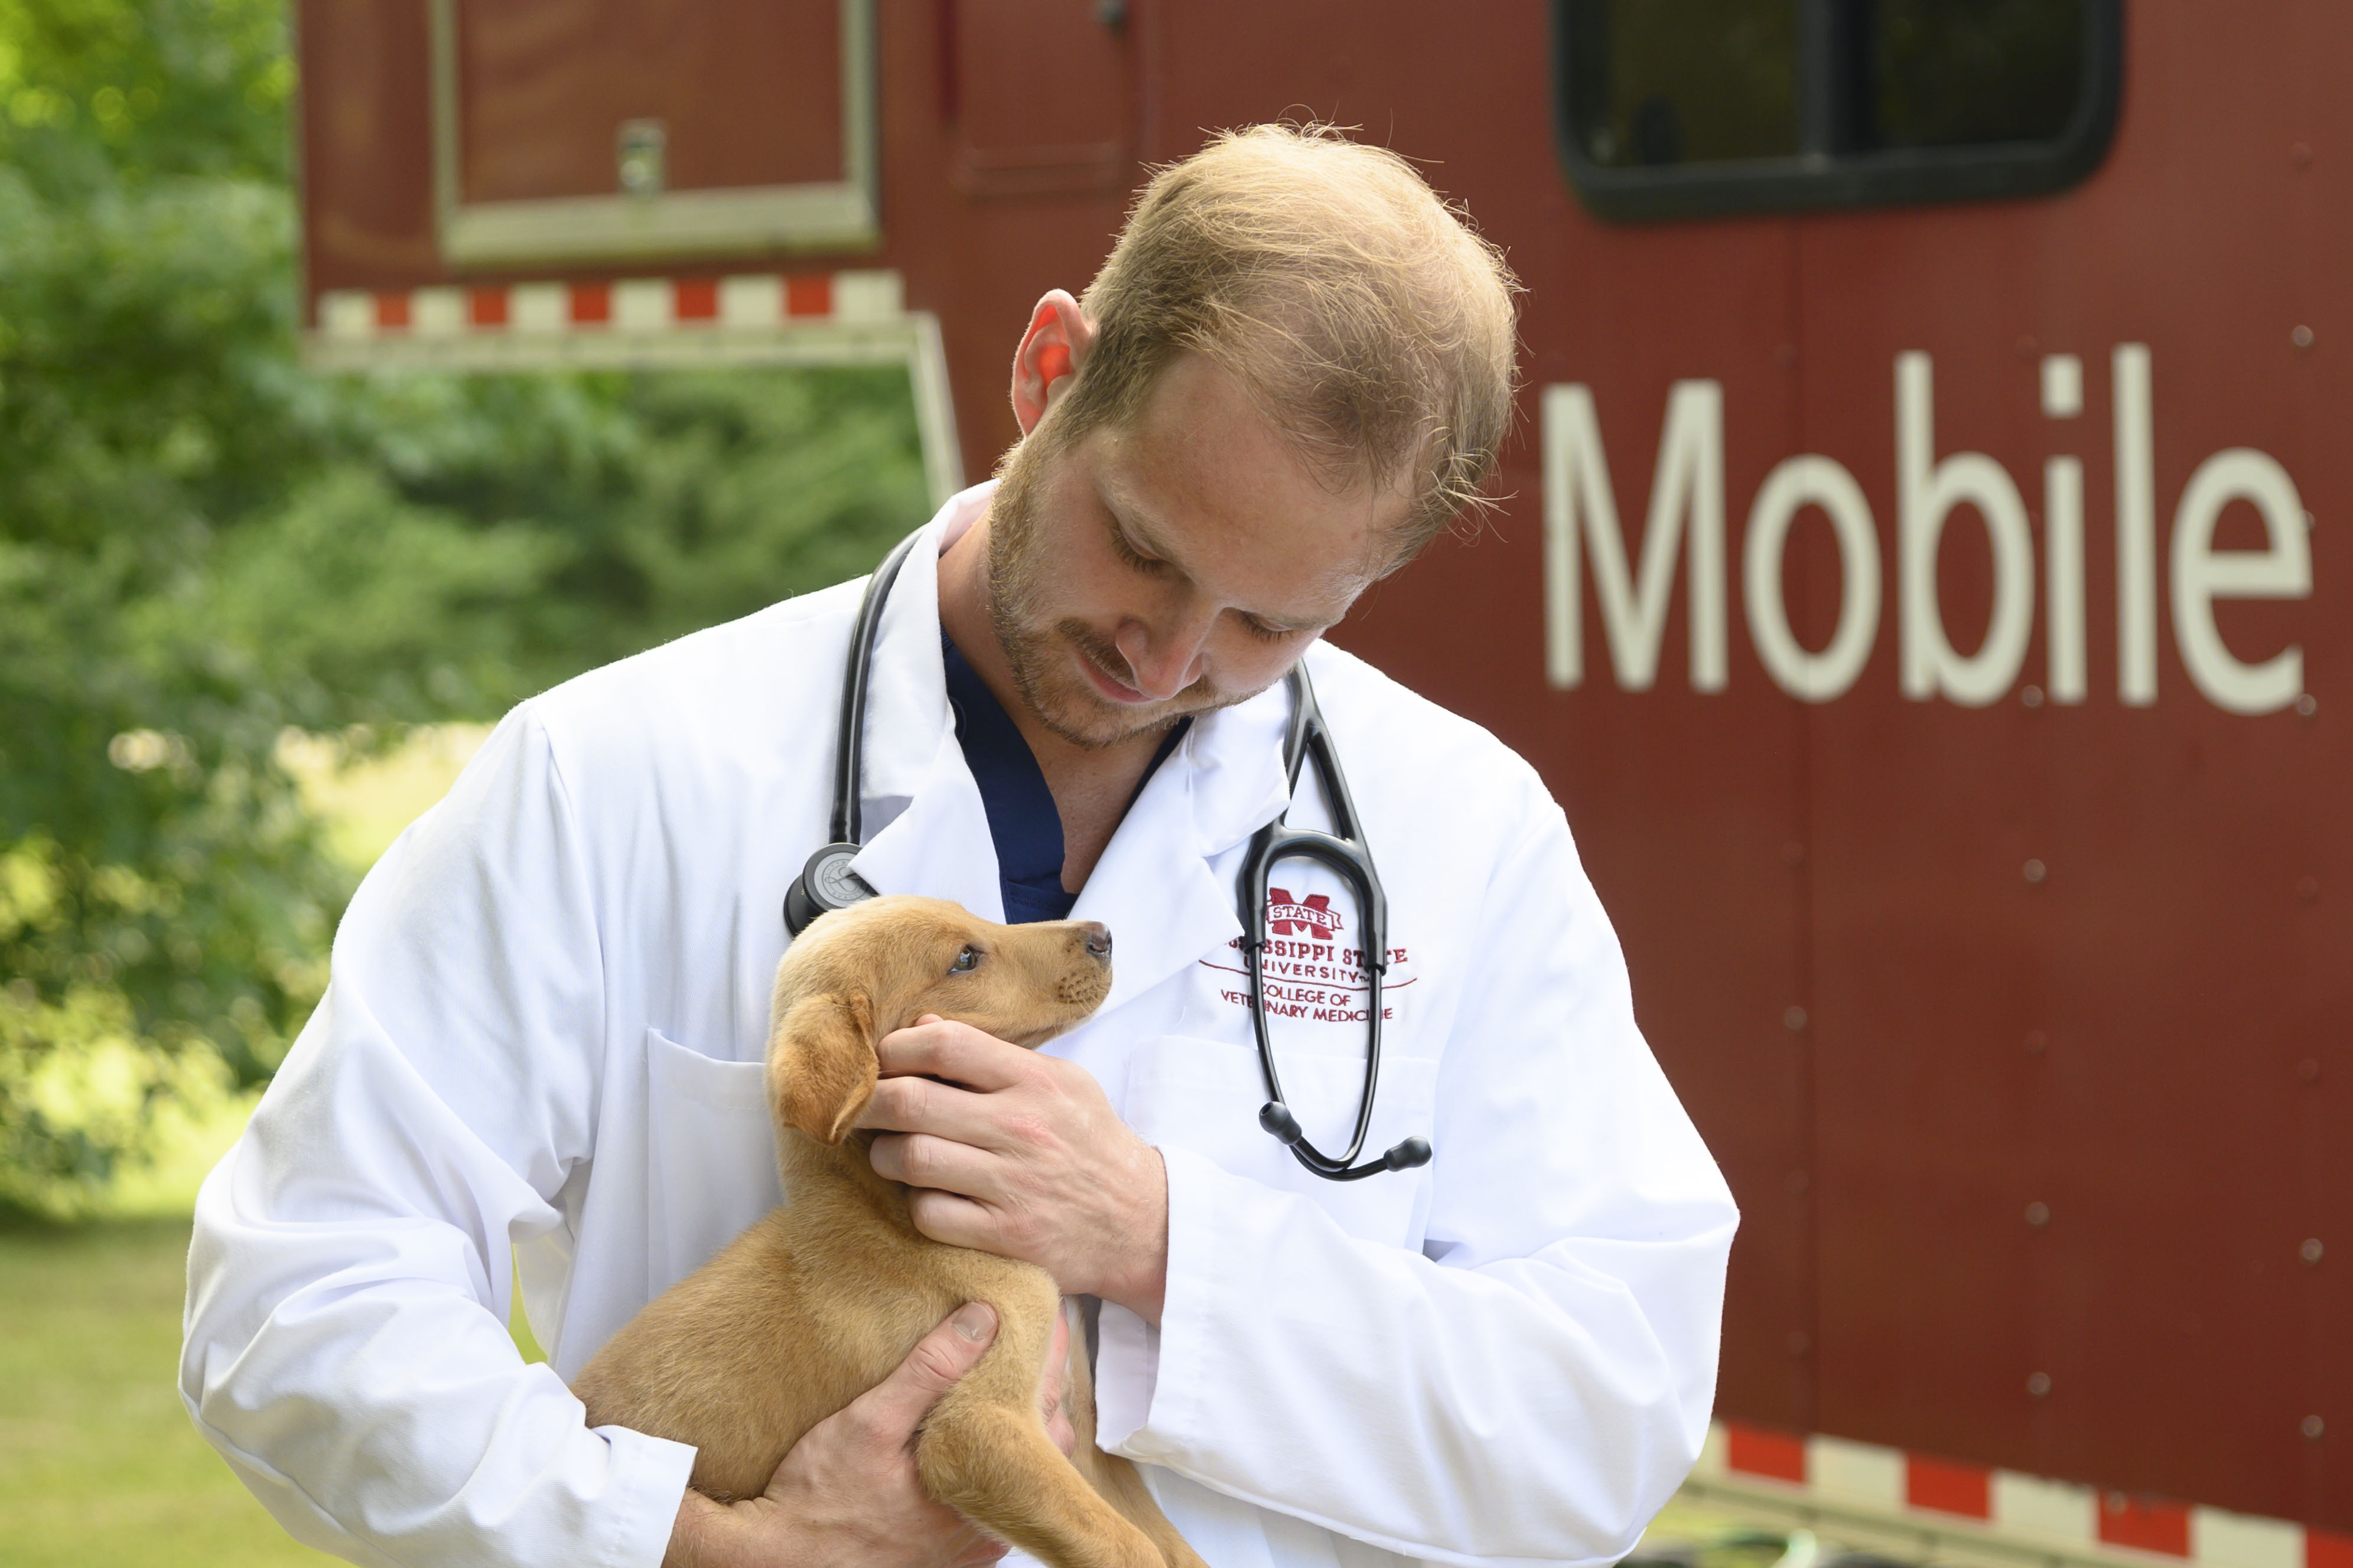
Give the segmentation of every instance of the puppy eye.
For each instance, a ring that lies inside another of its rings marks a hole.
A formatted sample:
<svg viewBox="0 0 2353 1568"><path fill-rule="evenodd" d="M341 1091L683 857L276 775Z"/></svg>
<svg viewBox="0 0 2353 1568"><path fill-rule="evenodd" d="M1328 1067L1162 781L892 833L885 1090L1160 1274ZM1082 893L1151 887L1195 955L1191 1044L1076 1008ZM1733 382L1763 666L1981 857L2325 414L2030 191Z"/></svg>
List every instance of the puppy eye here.
<svg viewBox="0 0 2353 1568"><path fill-rule="evenodd" d="M969 972L976 968L980 961L981 955L977 947L965 945L950 967L950 973Z"/></svg>

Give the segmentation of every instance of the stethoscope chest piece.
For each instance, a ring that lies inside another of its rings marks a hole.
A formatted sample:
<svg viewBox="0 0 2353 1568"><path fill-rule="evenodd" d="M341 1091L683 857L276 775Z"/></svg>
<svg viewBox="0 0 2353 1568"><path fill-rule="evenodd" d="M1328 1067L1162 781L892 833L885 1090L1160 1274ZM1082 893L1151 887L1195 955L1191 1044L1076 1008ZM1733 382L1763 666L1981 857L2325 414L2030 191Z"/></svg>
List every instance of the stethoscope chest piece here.
<svg viewBox="0 0 2353 1568"><path fill-rule="evenodd" d="M787 891L783 913L789 933L797 936L820 915L875 897L877 891L850 868L861 847L856 844L837 843L825 846L809 858L802 873Z"/></svg>

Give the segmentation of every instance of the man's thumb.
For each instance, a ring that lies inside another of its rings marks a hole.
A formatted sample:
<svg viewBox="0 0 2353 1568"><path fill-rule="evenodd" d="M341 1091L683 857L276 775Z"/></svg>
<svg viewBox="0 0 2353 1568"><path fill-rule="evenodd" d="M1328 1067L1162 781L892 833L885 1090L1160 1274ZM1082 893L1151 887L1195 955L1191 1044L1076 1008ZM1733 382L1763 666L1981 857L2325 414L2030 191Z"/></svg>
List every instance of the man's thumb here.
<svg viewBox="0 0 2353 1568"><path fill-rule="evenodd" d="M962 1377L975 1367L989 1349L997 1330L997 1315L987 1303L976 1301L965 1304L921 1340L899 1367L867 1396L902 1418L911 1428Z"/></svg>

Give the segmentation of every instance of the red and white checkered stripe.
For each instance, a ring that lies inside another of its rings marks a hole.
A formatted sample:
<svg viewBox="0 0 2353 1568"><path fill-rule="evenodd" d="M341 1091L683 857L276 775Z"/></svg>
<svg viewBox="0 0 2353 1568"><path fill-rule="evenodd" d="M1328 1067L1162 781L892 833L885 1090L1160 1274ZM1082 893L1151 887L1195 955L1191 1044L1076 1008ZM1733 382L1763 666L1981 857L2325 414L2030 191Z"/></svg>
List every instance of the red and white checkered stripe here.
<svg viewBox="0 0 2353 1568"><path fill-rule="evenodd" d="M1977 1529L2020 1544L2147 1552L2211 1568L2353 1568L2353 1537L2290 1522L2068 1482L1819 1435L1799 1434L1727 1421L1715 1424L1694 1477L1743 1483L1758 1482L1815 1500L1915 1522L1973 1521Z"/></svg>
<svg viewBox="0 0 2353 1568"><path fill-rule="evenodd" d="M545 336L596 332L644 333L726 329L758 330L819 324L890 323L904 319L902 280L895 271L876 269L820 273L755 273L718 278L497 283L397 291L327 290L318 299L317 329L330 342L351 342L393 338L448 339L485 335Z"/></svg>

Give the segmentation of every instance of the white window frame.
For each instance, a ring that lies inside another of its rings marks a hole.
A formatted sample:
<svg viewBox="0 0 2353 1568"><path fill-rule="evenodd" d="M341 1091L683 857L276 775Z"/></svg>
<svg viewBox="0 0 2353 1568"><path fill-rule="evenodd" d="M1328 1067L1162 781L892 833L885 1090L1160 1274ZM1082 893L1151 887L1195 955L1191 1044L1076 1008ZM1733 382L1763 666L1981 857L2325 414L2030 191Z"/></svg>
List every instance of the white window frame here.
<svg viewBox="0 0 2353 1568"><path fill-rule="evenodd" d="M839 182L652 194L466 203L461 199L456 9L459 0L429 0L434 195L441 257L451 267L873 249L881 241L873 0L839 0L843 177Z"/></svg>

